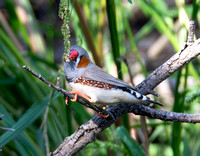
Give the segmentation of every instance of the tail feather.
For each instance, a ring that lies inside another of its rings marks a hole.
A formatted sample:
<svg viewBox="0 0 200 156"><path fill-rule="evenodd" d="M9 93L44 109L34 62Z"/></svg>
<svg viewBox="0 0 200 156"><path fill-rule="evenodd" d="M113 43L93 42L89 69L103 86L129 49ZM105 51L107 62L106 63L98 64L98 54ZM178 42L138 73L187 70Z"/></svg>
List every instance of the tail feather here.
<svg viewBox="0 0 200 156"><path fill-rule="evenodd" d="M131 94L141 101L142 101L144 105L159 104L157 105L163 106L163 104L158 101L155 100L146 96L139 93L133 90L131 90Z"/></svg>
<svg viewBox="0 0 200 156"><path fill-rule="evenodd" d="M161 106L163 106L163 104L158 101L155 100L143 95L144 97L144 101L143 99L144 103L146 103L151 105L152 104L157 104Z"/></svg>
<svg viewBox="0 0 200 156"><path fill-rule="evenodd" d="M161 106L163 106L163 104L158 101L155 100L144 95L143 95L140 93L130 88L122 87L119 88L122 89L124 91L128 92L134 96L136 98L142 102L142 104L149 106L151 106L151 104L157 104Z"/></svg>

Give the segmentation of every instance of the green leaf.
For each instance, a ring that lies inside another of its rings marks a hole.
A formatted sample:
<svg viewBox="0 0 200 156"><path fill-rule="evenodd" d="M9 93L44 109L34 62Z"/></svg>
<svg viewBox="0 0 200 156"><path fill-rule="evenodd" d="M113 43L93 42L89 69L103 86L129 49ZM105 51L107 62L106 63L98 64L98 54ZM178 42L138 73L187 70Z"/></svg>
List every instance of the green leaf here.
<svg viewBox="0 0 200 156"><path fill-rule="evenodd" d="M128 0L129 3L132 4L132 0Z"/></svg>
<svg viewBox="0 0 200 156"><path fill-rule="evenodd" d="M120 71L121 71L121 63L116 60L120 57L120 49L118 35L116 20L116 13L115 4L114 0L106 0L106 6L108 19L110 35L111 42L112 48L112 52L115 63L117 67L117 70ZM121 80L122 78L122 73L120 72L119 71L118 76Z"/></svg>
<svg viewBox="0 0 200 156"><path fill-rule="evenodd" d="M136 156L145 156L145 153L141 147L136 141L132 139L129 133L124 126L121 126L117 128L115 132L118 135L125 145L126 146L129 153L129 155Z"/></svg>
<svg viewBox="0 0 200 156"><path fill-rule="evenodd" d="M142 11L148 16L152 18L155 22L156 23L155 26L158 30L159 32L160 30L160 33L167 35L167 36L169 39L171 43L174 47L174 48L177 52L179 49L179 45L177 43L177 39L172 30L171 30L163 19L167 17L160 16L160 14L153 8L152 7L150 4L143 0L136 0L137 3Z"/></svg>
<svg viewBox="0 0 200 156"><path fill-rule="evenodd" d="M50 96L46 96L41 102L36 103L29 108L26 112L12 127L12 128L16 130L14 132L10 131L8 131L1 136L0 139L0 148L1 148L10 141L21 134L24 130L32 124L44 111L47 105L50 98ZM54 100L58 95L57 93L54 97ZM1 111L1 109L0 108L0 113L2 114L5 113Z"/></svg>
<svg viewBox="0 0 200 156"><path fill-rule="evenodd" d="M22 132L17 138L14 142L15 142L16 148L19 149L20 153L23 153L23 155L26 155L25 148L30 152L35 155L41 155L41 156L43 155L41 150L39 148L30 138L26 133ZM3 117L2 123L3 121L4 126L9 127L10 127L15 124L15 121L13 119L4 107L3 105L0 105L0 110L1 114L5 115ZM1 101L0 101L1 104L3 102Z"/></svg>
<svg viewBox="0 0 200 156"><path fill-rule="evenodd" d="M29 153L28 152L22 144L17 140L14 141L17 148L20 154L20 155L25 156L27 156L31 154Z"/></svg>

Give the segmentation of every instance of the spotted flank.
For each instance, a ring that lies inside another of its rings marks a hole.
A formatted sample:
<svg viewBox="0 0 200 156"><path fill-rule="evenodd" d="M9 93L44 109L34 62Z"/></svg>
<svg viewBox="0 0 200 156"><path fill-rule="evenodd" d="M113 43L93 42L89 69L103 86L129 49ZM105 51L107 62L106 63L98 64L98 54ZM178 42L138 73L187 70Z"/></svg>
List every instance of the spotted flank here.
<svg viewBox="0 0 200 156"><path fill-rule="evenodd" d="M79 83L83 85L91 86L99 88L104 88L102 89L108 90L114 88L114 86L107 83L100 82L92 80L88 80L81 76L82 77L80 77L73 83Z"/></svg>
<svg viewBox="0 0 200 156"><path fill-rule="evenodd" d="M84 86L84 90L82 86L81 88L83 89L82 92L85 92L86 95L90 97L93 97L94 101L96 101L102 104L110 104L123 102L132 103L138 103L149 106L152 106L152 104L157 104L162 106L162 104L161 103L150 98L144 95L143 95L132 89L127 87L121 87L113 85L106 83L93 80L89 80L82 76L81 76L74 81L74 85L79 85L79 84ZM93 90L94 88L93 87L101 89L99 90ZM109 92L109 93L107 92L108 90Z"/></svg>
<svg viewBox="0 0 200 156"><path fill-rule="evenodd" d="M152 106L152 104L157 104L163 106L163 104L146 96L141 94L134 90L130 88L124 87L116 87L116 89L120 89L131 94L136 98L139 100L144 101L142 102L146 105Z"/></svg>

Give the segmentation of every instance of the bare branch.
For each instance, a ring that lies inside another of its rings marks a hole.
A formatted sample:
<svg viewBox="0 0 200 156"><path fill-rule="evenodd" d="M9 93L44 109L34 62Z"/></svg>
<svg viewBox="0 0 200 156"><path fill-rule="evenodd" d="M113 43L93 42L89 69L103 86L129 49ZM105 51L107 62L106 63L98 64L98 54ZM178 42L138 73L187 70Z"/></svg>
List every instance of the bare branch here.
<svg viewBox="0 0 200 156"><path fill-rule="evenodd" d="M24 65L23 68L25 69L33 75L45 83L50 87L54 88L55 89L59 92L66 96L66 97L70 97L68 98L73 99L74 97L74 95L61 88L59 85L59 78L57 78L57 84L55 85L47 80L39 74L38 74L32 70L28 66ZM108 115L108 112L102 109L101 108L91 104L83 98L79 96L78 95L77 102L78 102L86 106L87 107L88 107L99 113L101 113L103 115Z"/></svg>
<svg viewBox="0 0 200 156"><path fill-rule="evenodd" d="M74 154L83 148L89 143L93 142L98 134L106 128L113 124L116 120L124 114L129 113L133 113L139 115L147 116L151 118L159 119L165 121L181 122L194 123L200 123L200 114L190 114L170 112L159 110L138 104L128 104L123 103L116 106L111 106L107 108L107 112L111 115L107 118L102 118L98 116L94 117L86 123L79 127L78 130L64 140L64 141L54 152L49 154L50 155L62 156L67 155L72 155ZM194 32L189 33L188 41L183 48L166 62L155 70L140 84L136 88L140 93L145 94L151 93L154 88L160 83L182 67L200 54L200 39L199 39L193 43L192 36ZM59 86L53 84L46 80L40 75L34 72L28 67L24 66L25 69L30 72L45 83L50 87L52 87L60 92L66 96L73 98L73 95L67 92ZM79 97L77 101L82 104L93 109L98 112L102 112L103 111L99 108L86 102L84 99ZM194 31L193 27L188 31Z"/></svg>
<svg viewBox="0 0 200 156"><path fill-rule="evenodd" d="M159 67L152 72L144 81L137 86L136 87L141 93L146 94L150 93L150 91L154 89L160 83L182 67L200 54L200 39L198 39L190 46L186 44L184 48L174 55L167 61Z"/></svg>
<svg viewBox="0 0 200 156"><path fill-rule="evenodd" d="M89 143L95 141L97 135L105 129L110 126L120 117L124 114L129 113L133 113L137 115L144 115L152 118L159 119L166 121L194 123L200 122L200 114L189 114L181 113L169 112L161 110L154 109L149 107L138 104L133 105L131 104L118 104L120 105L110 107L106 110L115 115L116 119L110 118L102 118L98 116L93 117L93 118L86 123L79 127L76 132L75 132L70 136L65 138L63 142L54 152L49 154L51 156L58 156L73 155L75 154L83 148Z"/></svg>
<svg viewBox="0 0 200 156"><path fill-rule="evenodd" d="M195 27L195 23L192 19L190 22L188 35L187 42L188 45L192 45L194 42L194 37Z"/></svg>
<svg viewBox="0 0 200 156"><path fill-rule="evenodd" d="M94 141L97 135L106 128L113 124L116 120L124 114L132 112L137 115L147 116L151 118L159 119L165 121L181 122L194 123L200 123L200 114L190 114L170 112L155 109L145 106L137 104L133 105L129 104L118 104L120 105L110 107L106 110L111 113L114 118L109 117L107 118L101 118L97 116L94 117L86 123L79 127L77 131L70 136L66 138L62 144L52 153L50 155L60 156L67 155L72 155L76 153L83 148L89 143ZM191 39L195 29L191 28L188 39L189 43L187 42L183 48L166 62L149 75L149 77L136 87L140 93L145 94L151 93L152 90L160 83L182 67L200 54L200 39L199 39L193 43Z"/></svg>

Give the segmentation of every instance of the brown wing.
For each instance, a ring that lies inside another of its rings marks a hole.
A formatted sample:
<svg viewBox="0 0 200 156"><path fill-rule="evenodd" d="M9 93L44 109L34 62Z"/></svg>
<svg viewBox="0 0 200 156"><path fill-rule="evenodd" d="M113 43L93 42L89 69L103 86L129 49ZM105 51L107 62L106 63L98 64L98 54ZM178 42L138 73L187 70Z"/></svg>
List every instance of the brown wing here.
<svg viewBox="0 0 200 156"><path fill-rule="evenodd" d="M110 84L113 85L117 87L126 87L130 88L134 90L136 90L136 89L122 81L122 80L119 79L114 77L106 72L104 70L93 64L87 67L89 68L86 70L82 76L83 76L87 79L90 80L97 81Z"/></svg>

